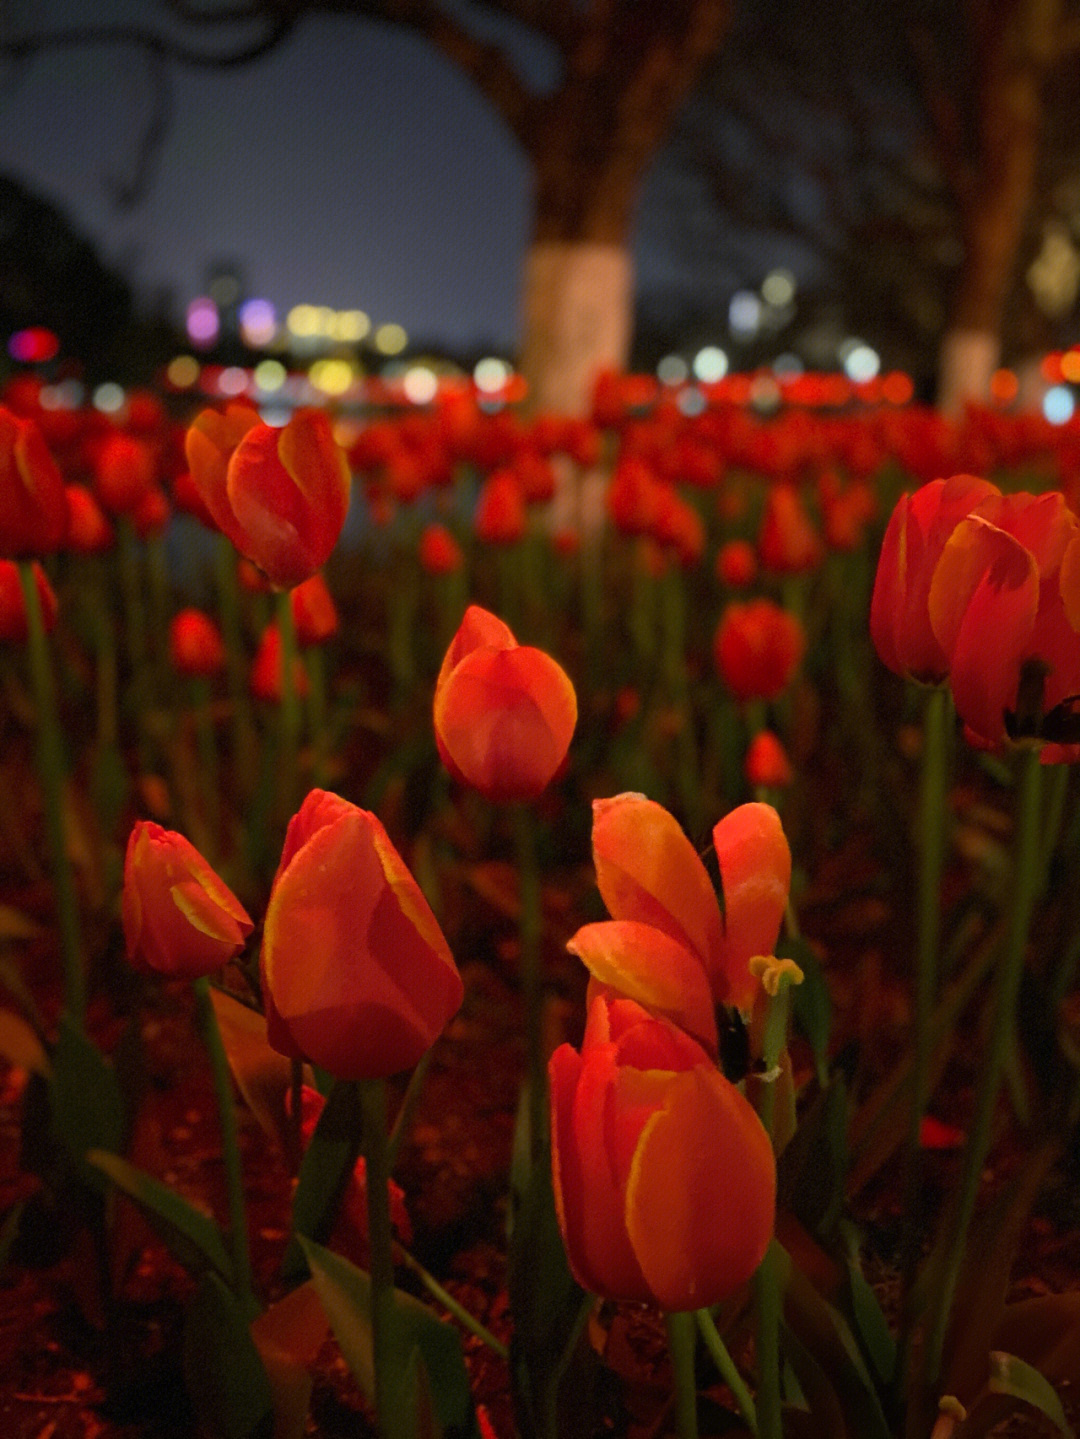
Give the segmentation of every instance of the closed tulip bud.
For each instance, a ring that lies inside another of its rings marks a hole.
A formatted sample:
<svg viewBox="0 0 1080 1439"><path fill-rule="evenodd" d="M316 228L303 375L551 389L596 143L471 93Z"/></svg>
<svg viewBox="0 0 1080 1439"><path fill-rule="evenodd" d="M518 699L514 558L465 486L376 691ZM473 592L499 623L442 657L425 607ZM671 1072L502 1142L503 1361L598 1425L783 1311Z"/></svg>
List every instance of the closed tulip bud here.
<svg viewBox="0 0 1080 1439"><path fill-rule="evenodd" d="M94 466L94 486L96 497L104 509L113 514L128 514L135 510L145 495L156 486L156 463L153 449L147 442L125 433L117 431L106 438L97 453Z"/></svg>
<svg viewBox="0 0 1080 1439"><path fill-rule="evenodd" d="M732 589L744 589L751 585L757 577L758 569L757 553L749 540L735 539L723 544L718 551L716 561L716 575L722 584Z"/></svg>
<svg viewBox="0 0 1080 1439"><path fill-rule="evenodd" d="M762 729L751 741L747 749L744 765L745 776L750 785L756 788L783 789L791 784L793 777L792 767L784 746L773 732Z"/></svg>
<svg viewBox="0 0 1080 1439"><path fill-rule="evenodd" d="M474 518L474 527L477 537L485 543L507 545L515 543L523 538L527 529L527 514L525 500L518 478L513 471L506 469L493 472L484 483L478 498Z"/></svg>
<svg viewBox="0 0 1080 1439"><path fill-rule="evenodd" d="M992 483L972 475L962 474L928 483L913 493L901 496L888 523L879 557L870 611L870 634L881 661L895 673L926 683L940 683L948 674L948 659L931 626L929 599L931 584L939 559L956 525L984 502L1001 493Z"/></svg>
<svg viewBox="0 0 1080 1439"><path fill-rule="evenodd" d="M571 1270L583 1288L617 1301L655 1303L668 1312L695 1310L727 1299L753 1276L773 1236L777 1174L771 1142L749 1101L716 1068L702 1049L673 1025L652 1016L631 1001L599 995L591 1003L581 1052L564 1043L549 1061L553 1183L556 1211Z"/></svg>
<svg viewBox="0 0 1080 1439"><path fill-rule="evenodd" d="M167 525L171 514L169 502L164 492L160 487L154 486L142 495L131 514L131 522L137 536L142 539L147 539L162 533Z"/></svg>
<svg viewBox="0 0 1080 1439"><path fill-rule="evenodd" d="M227 407L224 413L211 409L201 411L189 427L185 437L185 452L192 484L216 527L243 553L243 535L229 502L227 486L228 463L233 453L246 433L260 422L257 412L248 405L233 404Z"/></svg>
<svg viewBox="0 0 1080 1439"><path fill-rule="evenodd" d="M281 1053L313 1063L340 1079L381 1079L415 1066L461 1005L463 986L448 946L420 890L377 818L329 792L314 790L291 821L266 912L260 967L270 1043Z"/></svg>
<svg viewBox="0 0 1080 1439"><path fill-rule="evenodd" d="M215 972L242 949L254 925L243 907L194 846L184 837L149 821L138 821L132 829L126 850L122 899L122 919L128 957L136 967L172 978L197 979Z"/></svg>
<svg viewBox="0 0 1080 1439"><path fill-rule="evenodd" d="M221 633L213 619L203 611L195 608L187 608L176 614L170 623L169 636L169 651L171 664L176 673L187 677L208 678L222 671L225 661L225 650Z"/></svg>
<svg viewBox="0 0 1080 1439"><path fill-rule="evenodd" d="M337 610L329 590L322 575L317 573L292 590L290 597L297 640L299 645L306 647L324 643L337 633L339 623Z"/></svg>
<svg viewBox="0 0 1080 1439"><path fill-rule="evenodd" d="M435 687L434 726L439 753L450 774L495 802L536 799L552 780L566 757L577 721L577 698L569 678L556 661L539 649L518 645L510 629L495 616L477 606L470 606L445 656Z"/></svg>
<svg viewBox="0 0 1080 1439"><path fill-rule="evenodd" d="M764 568L776 574L798 573L814 568L822 557L822 542L806 511L799 491L792 484L780 483L769 487L758 541L759 555Z"/></svg>
<svg viewBox="0 0 1080 1439"><path fill-rule="evenodd" d="M90 490L81 485L68 485L66 489L68 508L68 525L66 548L76 553L85 555L103 553L111 548L115 539L112 525Z"/></svg>
<svg viewBox="0 0 1080 1439"><path fill-rule="evenodd" d="M0 408L0 556L16 559L51 553L61 548L66 541L68 521L67 497L62 477L36 425L32 420L20 418L7 409Z"/></svg>
<svg viewBox="0 0 1080 1439"><path fill-rule="evenodd" d="M28 621L24 596L17 564L11 560L0 560L0 642L26 643L28 636ZM51 632L55 626L58 613L57 598L44 572L35 562L32 567L45 633Z"/></svg>
<svg viewBox="0 0 1080 1439"><path fill-rule="evenodd" d="M439 576L454 573L462 567L463 555L460 545L446 526L438 523L431 523L425 528L420 537L418 551L419 560L422 568L429 574Z"/></svg>
<svg viewBox="0 0 1080 1439"><path fill-rule="evenodd" d="M283 695L283 659L280 633L276 624L272 623L265 628L250 669L249 684L252 695L258 700L273 704L281 704ZM311 689L306 669L301 658L297 655L293 670L293 690L300 698L305 698Z"/></svg>
<svg viewBox="0 0 1080 1439"><path fill-rule="evenodd" d="M761 598L744 603L732 603L725 609L714 638L714 657L718 673L726 686L735 698L742 701L755 699L770 700L781 694L792 678L802 658L805 647L805 636L799 619L768 599Z"/></svg>

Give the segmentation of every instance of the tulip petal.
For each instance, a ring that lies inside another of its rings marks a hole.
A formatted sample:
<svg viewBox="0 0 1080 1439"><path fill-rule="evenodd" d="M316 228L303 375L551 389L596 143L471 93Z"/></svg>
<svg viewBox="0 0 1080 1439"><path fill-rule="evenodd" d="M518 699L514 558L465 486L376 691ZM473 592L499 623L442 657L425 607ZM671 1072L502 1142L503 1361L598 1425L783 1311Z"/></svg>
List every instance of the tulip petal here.
<svg viewBox="0 0 1080 1439"><path fill-rule="evenodd" d="M715 1013L707 975L698 955L655 927L629 920L594 923L580 928L567 945L569 952L578 956L597 980L679 1025L701 1042L714 1058L718 1049Z"/></svg>
<svg viewBox="0 0 1080 1439"><path fill-rule="evenodd" d="M1080 531L1076 531L1071 538L1063 555L1059 573L1059 585L1066 616L1070 625L1074 631L1080 632Z"/></svg>
<svg viewBox="0 0 1080 1439"><path fill-rule="evenodd" d="M752 956L773 953L789 895L791 875L791 853L777 810L765 803L750 803L737 807L719 821L713 831L713 841L719 862L724 906L724 933L722 960L728 988L727 1002L743 1010L751 1006L758 985L747 967Z"/></svg>
<svg viewBox="0 0 1080 1439"><path fill-rule="evenodd" d="M672 1313L720 1303L750 1278L763 1257L773 1231L776 1187L775 1163L769 1138L746 1098L716 1070L701 1066L673 1077L663 1107L652 1115L641 1134L630 1172L626 1196L626 1228L645 1279L661 1308Z"/></svg>
<svg viewBox="0 0 1080 1439"><path fill-rule="evenodd" d="M466 610L461 622L445 653L436 682L436 694L454 668L468 655L479 648L506 649L516 647L517 642L508 626L497 616L477 605L470 605Z"/></svg>
<svg viewBox="0 0 1080 1439"><path fill-rule="evenodd" d="M660 930L701 957L714 998L725 998L727 981L721 966L722 931L719 904L704 865L674 817L661 805L635 793L594 801L592 843L599 890L613 919L639 921Z"/></svg>

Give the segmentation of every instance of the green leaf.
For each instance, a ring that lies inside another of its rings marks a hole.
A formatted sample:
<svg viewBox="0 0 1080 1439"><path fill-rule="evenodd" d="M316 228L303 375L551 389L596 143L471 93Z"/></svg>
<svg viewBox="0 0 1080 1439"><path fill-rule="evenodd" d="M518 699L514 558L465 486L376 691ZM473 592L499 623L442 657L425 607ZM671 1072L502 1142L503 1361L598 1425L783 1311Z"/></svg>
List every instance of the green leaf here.
<svg viewBox="0 0 1080 1439"><path fill-rule="evenodd" d="M209 992L231 1072L242 1097L266 1133L278 1142L285 1154L289 1155L289 1138L286 1103L291 1077L291 1061L272 1049L268 1041L265 1017L224 990L211 986Z"/></svg>
<svg viewBox="0 0 1080 1439"><path fill-rule="evenodd" d="M213 1439L272 1439L274 1419L270 1382L250 1332L250 1317L217 1275L209 1270L201 1281L185 1317L184 1344L184 1371L187 1388L201 1425Z"/></svg>
<svg viewBox="0 0 1080 1439"><path fill-rule="evenodd" d="M1074 1433L1066 1418L1060 1399L1053 1387L1038 1371L1015 1356L999 1351L992 1351L990 1356L991 1372L987 1387L990 1393L1016 1398L1034 1407L1047 1417L1067 1439L1074 1439Z"/></svg>
<svg viewBox="0 0 1080 1439"><path fill-rule="evenodd" d="M0 1008L0 1055L17 1068L36 1074L45 1079L50 1078L52 1069L46 1050L33 1026L20 1015L10 1010Z"/></svg>
<svg viewBox="0 0 1080 1439"><path fill-rule="evenodd" d="M449 1439L472 1439L478 1432L460 1340L456 1330L413 1297L395 1289L394 1373L382 1376L390 1404L407 1405L423 1419L424 1387L418 1376L415 1357L418 1352L427 1378L427 1389L437 1424L427 1432L442 1433ZM370 1280L367 1274L343 1258L299 1234L298 1240L310 1269L314 1283L349 1369L370 1399L374 1393L374 1371L370 1314Z"/></svg>
<svg viewBox="0 0 1080 1439"><path fill-rule="evenodd" d="M801 984L793 986L791 995L792 1011L795 1024L811 1046L819 1085L824 1088L828 1081L828 1049L832 1015L831 1000L823 968L811 945L804 938L785 938L777 945L777 957L787 957L793 959L803 971L804 978Z"/></svg>
<svg viewBox="0 0 1080 1439"><path fill-rule="evenodd" d="M81 1158L89 1149L115 1151L121 1147L125 1126L124 1104L114 1070L102 1054L65 1014L60 1021L58 1037L52 1054L53 1070L50 1088L52 1134L77 1158Z"/></svg>
<svg viewBox="0 0 1080 1439"><path fill-rule="evenodd" d="M856 1255L847 1258L848 1293L852 1316L862 1348L868 1357L878 1381L883 1387L892 1384L896 1362L896 1343L873 1289L863 1274Z"/></svg>
<svg viewBox="0 0 1080 1439"><path fill-rule="evenodd" d="M305 1274L304 1253L296 1241L302 1236L323 1244L328 1240L341 1195L356 1165L361 1145L361 1108L358 1088L355 1082L339 1081L332 1087L302 1160L298 1184L293 1197L292 1220L294 1234L283 1260L283 1275L287 1280L303 1278Z"/></svg>
<svg viewBox="0 0 1080 1439"><path fill-rule="evenodd" d="M783 1152L778 1163L778 1185L781 1205L790 1209L810 1232L830 1244L842 1210L848 1158L846 1136L849 1106L847 1087L838 1074L815 1098Z"/></svg>
<svg viewBox="0 0 1080 1439"><path fill-rule="evenodd" d="M219 1228L214 1220L160 1181L115 1154L100 1150L90 1150L86 1156L87 1162L105 1173L114 1185L139 1205L176 1258L189 1269L200 1270L208 1264L229 1287L233 1282L233 1264Z"/></svg>

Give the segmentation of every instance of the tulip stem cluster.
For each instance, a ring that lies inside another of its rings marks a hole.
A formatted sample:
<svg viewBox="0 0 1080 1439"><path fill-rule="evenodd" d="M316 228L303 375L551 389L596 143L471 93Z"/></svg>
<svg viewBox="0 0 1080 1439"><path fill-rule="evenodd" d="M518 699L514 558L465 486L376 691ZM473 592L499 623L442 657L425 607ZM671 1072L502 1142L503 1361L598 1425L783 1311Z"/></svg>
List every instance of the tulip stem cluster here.
<svg viewBox="0 0 1080 1439"><path fill-rule="evenodd" d="M990 1145L993 1116L1010 1049L1015 1037L1015 1014L1030 926L1039 885L1042 817L1041 795L1043 770L1038 749L1033 747L1021 753L1017 791L1014 842L1012 901L1004 950L995 976L992 1019L985 1060L965 1152L955 1221L945 1237L945 1269L927 1341L925 1373L927 1381L932 1384L938 1376L954 1296L983 1168Z"/></svg>
<svg viewBox="0 0 1080 1439"><path fill-rule="evenodd" d="M85 1020L86 998L80 928L74 885L65 842L63 808L64 763L54 678L49 655L37 585L31 562L19 561L18 568L27 617L29 661L37 710L39 775L41 781L60 935L66 1012L77 1028L81 1029Z"/></svg>
<svg viewBox="0 0 1080 1439"><path fill-rule="evenodd" d="M696 1329L693 1311L667 1312L665 1319L670 1359L673 1371L677 1434L679 1439L698 1439L697 1404L697 1390L694 1368Z"/></svg>
<svg viewBox="0 0 1080 1439"><path fill-rule="evenodd" d="M514 820L520 890L520 910L519 931L521 951L521 970L526 1016L529 1153L533 1165L543 1162L547 1151L547 1090L543 1048L543 998L541 966L541 885L536 846L535 820L531 810L525 803L514 806Z"/></svg>
<svg viewBox="0 0 1080 1439"><path fill-rule="evenodd" d="M209 1057L222 1134L222 1147L236 1294L245 1312L254 1314L257 1310L253 1294L251 1265L236 1114L230 1069L210 994L209 980L205 977L193 980L197 1026Z"/></svg>
<svg viewBox="0 0 1080 1439"><path fill-rule="evenodd" d="M742 1417L752 1435L757 1436L759 1432L757 1415L753 1397L738 1370L724 1342L708 1309L700 1309L695 1314L697 1326L706 1347L716 1366L721 1378L731 1393Z"/></svg>
<svg viewBox="0 0 1080 1439"><path fill-rule="evenodd" d="M389 1197L389 1165L386 1087L383 1079L357 1080L362 1118L362 1150L365 1159L370 1253L371 1314L377 1426L382 1439L396 1439L403 1429L400 1407L386 1391L387 1380L394 1371L395 1347L395 1309L393 1255Z"/></svg>

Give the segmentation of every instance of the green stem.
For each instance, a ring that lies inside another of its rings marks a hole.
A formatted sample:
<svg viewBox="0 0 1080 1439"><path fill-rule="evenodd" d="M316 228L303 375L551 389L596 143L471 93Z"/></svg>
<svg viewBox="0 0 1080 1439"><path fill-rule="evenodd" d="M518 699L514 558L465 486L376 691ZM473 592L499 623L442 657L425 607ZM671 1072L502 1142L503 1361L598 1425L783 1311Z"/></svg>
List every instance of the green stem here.
<svg viewBox="0 0 1080 1439"><path fill-rule="evenodd" d="M209 1057L222 1137L222 1146L231 1242L235 1274L236 1295L245 1311L254 1313L255 1308L236 1114L230 1069L213 1006L208 978L202 977L193 982L196 1006L196 1021Z"/></svg>
<svg viewBox="0 0 1080 1439"><path fill-rule="evenodd" d="M145 722L146 709L151 699L144 612L145 598L140 564L139 543L130 518L119 515L117 522L118 561L124 602L126 639L131 676L130 693L135 703L135 726L140 768L142 775L150 770L150 747Z"/></svg>
<svg viewBox="0 0 1080 1439"><path fill-rule="evenodd" d="M529 1151L533 1165L543 1162L547 1151L546 1073L543 1058L543 999L540 968L541 948L541 889L534 817L527 804L514 805L514 823L520 891L519 935L520 939L522 984L526 1013L526 1082L528 1087Z"/></svg>
<svg viewBox="0 0 1080 1439"><path fill-rule="evenodd" d="M208 828L212 837L212 852L207 857L213 864L220 849L220 779L215 728L211 707L210 687L205 677L197 677L192 683L193 710L200 765L199 782Z"/></svg>
<svg viewBox="0 0 1080 1439"><path fill-rule="evenodd" d="M911 1288L918 1259L923 1203L921 1129L929 1098L932 1039L931 1025L938 983L941 913L941 880L944 863L948 719L950 710L948 691L941 685L928 691L924 713L923 744L918 826L919 866L917 896L917 939L912 1076L901 1267L905 1293ZM900 1343L902 1352L911 1334L908 1330Z"/></svg>
<svg viewBox="0 0 1080 1439"><path fill-rule="evenodd" d="M665 1313L669 1351L673 1372L676 1409L676 1428L678 1439L698 1439L697 1404L697 1391L694 1370L694 1359L696 1332L694 1312L686 1311Z"/></svg>
<svg viewBox="0 0 1080 1439"><path fill-rule="evenodd" d="M388 1162L392 1170L401 1145L408 1131L408 1127L421 1095L424 1081L434 1053L433 1049L427 1049L412 1072L390 1133L388 1144Z"/></svg>
<svg viewBox="0 0 1080 1439"><path fill-rule="evenodd" d="M358 1081L362 1115L362 1148L365 1159L370 1257L371 1317L374 1362L374 1398L377 1428L383 1439L397 1439L405 1434L407 1425L399 1403L390 1401L404 1397L390 1395L388 1385L395 1361L395 1315L393 1245L390 1216L386 1085L383 1079Z"/></svg>
<svg viewBox="0 0 1080 1439"><path fill-rule="evenodd" d="M1016 1006L1039 879L1041 843L1041 790L1042 770L1037 749L1026 750L1021 757L1014 839L1013 884L1004 955L996 976L991 1027L975 1110L965 1149L958 1207L946 1242L943 1277L927 1342L926 1382L933 1385L939 1373L953 1299L964 1255L967 1233L974 1210L981 1174L990 1145L993 1117L1008 1050L1013 1038Z"/></svg>
<svg viewBox="0 0 1080 1439"><path fill-rule="evenodd" d="M393 1248L394 1257L415 1276L437 1302L457 1319L459 1323L503 1360L508 1360L509 1352L506 1346L488 1329L467 1310L431 1275L409 1251L395 1241Z"/></svg>
<svg viewBox="0 0 1080 1439"><path fill-rule="evenodd" d="M327 780L327 740L326 658L323 646L315 644L307 652L307 671L310 686L308 700L308 724L312 749L312 784L318 788L324 788Z"/></svg>
<svg viewBox="0 0 1080 1439"><path fill-rule="evenodd" d="M596 1297L590 1293L585 1293L572 1326L560 1353L549 1373L545 1387L543 1425L541 1432L544 1439L558 1439L558 1401L560 1386L589 1316L597 1302Z"/></svg>
<svg viewBox="0 0 1080 1439"><path fill-rule="evenodd" d="M279 712L280 749L278 757L279 795L283 819L287 821L296 810L297 782L302 715L296 682L297 642L290 592L282 589L277 596L277 618L281 650L281 700Z"/></svg>
<svg viewBox="0 0 1080 1439"><path fill-rule="evenodd" d="M758 1435L758 1422L754 1401L747 1386L738 1371L708 1309L699 1309L695 1315L698 1329L723 1381L732 1394L741 1415L753 1435Z"/></svg>
<svg viewBox="0 0 1080 1439"><path fill-rule="evenodd" d="M245 800L250 797L256 780L255 734L246 681L246 661L241 626L235 550L225 536L219 534L215 539L215 565L222 631L225 646L227 683L232 711L233 756L240 796Z"/></svg>
<svg viewBox="0 0 1080 1439"><path fill-rule="evenodd" d="M20 559L18 569L27 618L29 662L37 712L37 763L43 798L47 840L50 852L63 968L66 1012L75 1027L82 1032L86 1007L85 980L75 888L65 842L63 813L64 753L58 712L55 682L49 654L39 596L32 562Z"/></svg>

